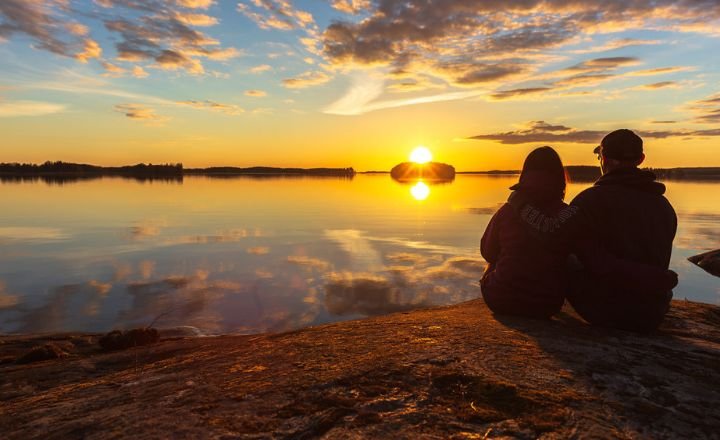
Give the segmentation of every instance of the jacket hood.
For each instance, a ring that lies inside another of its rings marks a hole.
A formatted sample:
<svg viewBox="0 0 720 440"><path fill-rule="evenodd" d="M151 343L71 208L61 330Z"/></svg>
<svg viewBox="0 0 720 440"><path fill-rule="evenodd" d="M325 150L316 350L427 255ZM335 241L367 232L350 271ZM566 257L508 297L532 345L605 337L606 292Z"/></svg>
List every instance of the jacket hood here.
<svg viewBox="0 0 720 440"><path fill-rule="evenodd" d="M628 187L640 191L661 195L665 193L666 189L665 185L656 181L656 175L649 171L636 168L621 168L612 171L602 176L599 180L595 182L596 186L618 185Z"/></svg>

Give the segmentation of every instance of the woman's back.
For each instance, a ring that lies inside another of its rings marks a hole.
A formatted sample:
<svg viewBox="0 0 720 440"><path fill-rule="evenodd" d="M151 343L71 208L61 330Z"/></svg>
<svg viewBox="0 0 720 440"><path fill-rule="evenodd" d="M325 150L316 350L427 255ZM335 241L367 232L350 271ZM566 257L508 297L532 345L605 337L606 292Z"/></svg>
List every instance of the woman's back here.
<svg viewBox="0 0 720 440"><path fill-rule="evenodd" d="M564 246L542 242L531 235L529 228L509 204L505 204L494 214L481 240L481 253L489 264L481 282L483 297L493 312L536 317L548 317L559 311L563 304L566 287L565 265L569 251ZM553 216L567 205L562 201L565 188L565 179L562 164L556 152L551 147L541 147L532 152L526 160L519 183L511 188L536 200L535 206L540 207L546 214Z"/></svg>

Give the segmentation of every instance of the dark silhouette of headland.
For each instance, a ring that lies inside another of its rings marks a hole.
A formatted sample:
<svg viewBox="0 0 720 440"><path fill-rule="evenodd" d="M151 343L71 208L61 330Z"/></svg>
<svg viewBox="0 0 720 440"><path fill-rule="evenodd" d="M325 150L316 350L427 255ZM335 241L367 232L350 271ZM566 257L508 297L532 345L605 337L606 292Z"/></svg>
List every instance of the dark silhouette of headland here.
<svg viewBox="0 0 720 440"><path fill-rule="evenodd" d="M17 163L0 163L0 182L42 181L49 184L61 184L107 177L118 177L143 181L163 181L182 182L184 176L189 175L207 176L213 178L228 178L236 176L245 176L253 178L274 177L291 177L308 176L342 178L352 178L355 174L354 168L308 168L252 167L248 168L228 167L193 168L184 168L182 163L168 164L141 164L113 167L108 167L86 164L57 161L47 161L41 164Z"/></svg>
<svg viewBox="0 0 720 440"><path fill-rule="evenodd" d="M71 163L59 161L47 161L41 164L13 163L0 163L0 182L16 182L41 180L50 184L62 184L85 180L90 180L108 176L127 178L142 181L150 181L154 180L182 182L183 176L183 167L182 163L170 164L141 164L113 167L104 167L87 164Z"/></svg>
<svg viewBox="0 0 720 440"><path fill-rule="evenodd" d="M440 183L441 182L449 182L454 180L456 174L455 169L452 165L436 162L419 163L409 162L403 162L392 168L390 172L392 178L397 181L402 182L413 182L421 179L424 181Z"/></svg>

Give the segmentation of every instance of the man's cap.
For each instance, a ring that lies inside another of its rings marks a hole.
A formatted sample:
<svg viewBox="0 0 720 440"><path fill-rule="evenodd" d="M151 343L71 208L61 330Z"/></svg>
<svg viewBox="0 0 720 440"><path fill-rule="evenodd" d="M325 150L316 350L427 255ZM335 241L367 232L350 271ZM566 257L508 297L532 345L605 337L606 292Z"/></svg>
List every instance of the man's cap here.
<svg viewBox="0 0 720 440"><path fill-rule="evenodd" d="M619 129L608 134L602 139L601 144L594 149L594 153L598 154L602 152L605 157L620 160L630 160L639 159L643 153L643 141L639 136L629 129Z"/></svg>

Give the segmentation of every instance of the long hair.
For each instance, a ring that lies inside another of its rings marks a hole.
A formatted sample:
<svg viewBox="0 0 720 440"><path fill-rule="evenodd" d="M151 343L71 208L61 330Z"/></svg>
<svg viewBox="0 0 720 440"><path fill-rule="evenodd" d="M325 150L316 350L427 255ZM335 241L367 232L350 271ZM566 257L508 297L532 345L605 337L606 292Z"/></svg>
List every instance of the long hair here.
<svg viewBox="0 0 720 440"><path fill-rule="evenodd" d="M537 203L543 204L555 201L560 201L564 200L567 180L563 164L557 152L551 146L542 146L534 150L526 157L518 183L509 188L513 190L518 190L526 193Z"/></svg>

